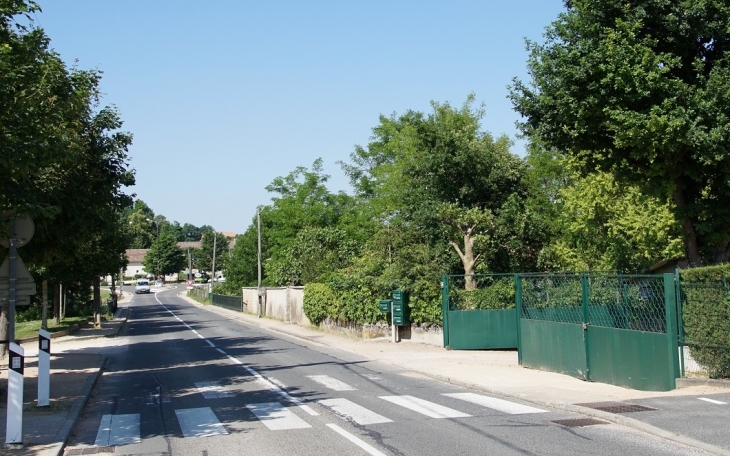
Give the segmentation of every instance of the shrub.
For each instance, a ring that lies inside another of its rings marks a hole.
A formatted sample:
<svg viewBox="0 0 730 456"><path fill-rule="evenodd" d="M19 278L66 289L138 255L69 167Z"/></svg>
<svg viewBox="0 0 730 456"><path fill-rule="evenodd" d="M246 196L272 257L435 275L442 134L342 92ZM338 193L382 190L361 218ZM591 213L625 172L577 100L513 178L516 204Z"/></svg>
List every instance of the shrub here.
<svg viewBox="0 0 730 456"><path fill-rule="evenodd" d="M305 286L303 300L303 311L312 324L318 325L328 317L336 316L337 298L334 292L328 285L319 283L310 283Z"/></svg>
<svg viewBox="0 0 730 456"><path fill-rule="evenodd" d="M686 345L690 348L692 357L701 365L707 368L710 378L730 378L730 299L728 295L727 278L730 274L730 264L689 269L681 273L682 318Z"/></svg>

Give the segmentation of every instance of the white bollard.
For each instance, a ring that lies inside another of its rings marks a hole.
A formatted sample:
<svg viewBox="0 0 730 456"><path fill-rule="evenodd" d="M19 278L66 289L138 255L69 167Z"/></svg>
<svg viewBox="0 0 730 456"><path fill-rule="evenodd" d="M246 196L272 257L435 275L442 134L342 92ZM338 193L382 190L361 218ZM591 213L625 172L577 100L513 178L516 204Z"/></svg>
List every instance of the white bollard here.
<svg viewBox="0 0 730 456"><path fill-rule="evenodd" d="M8 391L7 400L6 444L22 444L22 426L23 404L23 391L24 349L14 342L10 342L9 347Z"/></svg>
<svg viewBox="0 0 730 456"><path fill-rule="evenodd" d="M49 406L50 386L50 333L43 329L39 329L39 336L38 369L38 392L37 407Z"/></svg>

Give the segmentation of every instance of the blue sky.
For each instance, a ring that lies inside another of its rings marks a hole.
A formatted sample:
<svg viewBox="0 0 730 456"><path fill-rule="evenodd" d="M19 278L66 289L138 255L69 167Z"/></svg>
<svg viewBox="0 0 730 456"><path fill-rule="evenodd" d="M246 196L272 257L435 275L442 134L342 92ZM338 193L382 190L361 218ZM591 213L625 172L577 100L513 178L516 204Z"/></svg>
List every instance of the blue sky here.
<svg viewBox="0 0 730 456"><path fill-rule="evenodd" d="M241 233L250 225L257 205L270 203L272 195L264 189L275 177L287 175L297 166L309 167L321 156L332 192L350 188L336 161L348 161L355 144L366 145L380 114L402 113L410 109L429 112L431 99L460 106L471 91L486 108L483 128L495 135L504 134L516 139L515 121L519 119L505 95L513 76L526 80L524 38L541 40L544 28L563 10L563 0L401 1L228 1L140 0L108 1L85 0L61 1L39 0L43 12L36 15L36 23L50 35L52 46L70 65L77 59L78 68L103 70L103 104L115 104L135 141L130 149L131 165L136 171L137 185L130 190L157 212L171 220ZM524 142L517 140L512 151L524 156Z"/></svg>

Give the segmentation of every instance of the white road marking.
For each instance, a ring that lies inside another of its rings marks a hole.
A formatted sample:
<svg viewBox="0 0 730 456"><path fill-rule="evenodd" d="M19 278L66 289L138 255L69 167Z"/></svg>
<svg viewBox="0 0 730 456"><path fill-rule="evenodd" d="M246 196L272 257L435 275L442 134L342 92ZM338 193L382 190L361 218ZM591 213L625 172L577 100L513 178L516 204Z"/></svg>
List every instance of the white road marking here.
<svg viewBox="0 0 730 456"><path fill-rule="evenodd" d="M196 408L175 410L176 415L183 434L186 438L211 436L218 435L227 435L228 433L225 428L220 422L210 407L203 407L201 408Z"/></svg>
<svg viewBox="0 0 730 456"><path fill-rule="evenodd" d="M316 416L320 414L315 411L310 407L304 404L297 399L291 396L285 391L266 379L252 368L243 364L244 369L245 369L250 373L263 385L267 388L279 394L305 411L312 416Z"/></svg>
<svg viewBox="0 0 730 456"><path fill-rule="evenodd" d="M341 381L326 375L311 375L307 377L316 382L330 389L337 391L348 391L355 390L357 389Z"/></svg>
<svg viewBox="0 0 730 456"><path fill-rule="evenodd" d="M280 430L310 428L311 426L288 409L278 402L269 402L267 403L249 404L245 406L261 420L263 424L271 430Z"/></svg>
<svg viewBox="0 0 730 456"><path fill-rule="evenodd" d="M205 340L211 347L216 348L214 344L209 340L205 339L207 340Z"/></svg>
<svg viewBox="0 0 730 456"><path fill-rule="evenodd" d="M520 414L543 413L548 411L541 409L501 399L495 398L473 393L449 393L442 395L449 397L459 399L509 414Z"/></svg>
<svg viewBox="0 0 730 456"><path fill-rule="evenodd" d="M381 396L380 398L422 414L434 418L452 418L468 417L472 416L450 408L408 395L403 396Z"/></svg>
<svg viewBox="0 0 730 456"><path fill-rule="evenodd" d="M119 415L103 415L98 431L94 445L97 446L113 446L140 443L140 414L121 414Z"/></svg>
<svg viewBox="0 0 730 456"><path fill-rule="evenodd" d="M367 452L373 456L386 456L386 455L362 440L341 428L335 424L330 423L325 425L332 429L336 432L349 440L354 443L359 447Z"/></svg>
<svg viewBox="0 0 730 456"><path fill-rule="evenodd" d="M215 381L211 381L209 382L195 382L195 384L200 393L204 396L205 399L212 399L234 397L234 395L229 391L225 390L219 382Z"/></svg>
<svg viewBox="0 0 730 456"><path fill-rule="evenodd" d="M365 425L391 422L393 421L368 409L343 398L338 398L317 401L321 404L333 410L334 413L346 420L354 422L361 425Z"/></svg>
<svg viewBox="0 0 730 456"><path fill-rule="evenodd" d="M719 405L725 405L728 403L720 401L702 397L701 397L697 399Z"/></svg>
<svg viewBox="0 0 730 456"><path fill-rule="evenodd" d="M299 407L311 416L317 416L320 414L297 399L288 394L287 392L267 380L253 369L245 365L239 360L220 349L216 349L222 354L230 359L234 363L241 365L268 389L276 392ZM163 304L158 299L158 303L164 307L172 316L177 316ZM188 324L181 320L182 323L189 329L194 332L196 331L188 325ZM207 341L207 340L200 336L202 338Z"/></svg>
<svg viewBox="0 0 730 456"><path fill-rule="evenodd" d="M227 353L221 349L220 348L216 348L217 351L225 356L227 355Z"/></svg>

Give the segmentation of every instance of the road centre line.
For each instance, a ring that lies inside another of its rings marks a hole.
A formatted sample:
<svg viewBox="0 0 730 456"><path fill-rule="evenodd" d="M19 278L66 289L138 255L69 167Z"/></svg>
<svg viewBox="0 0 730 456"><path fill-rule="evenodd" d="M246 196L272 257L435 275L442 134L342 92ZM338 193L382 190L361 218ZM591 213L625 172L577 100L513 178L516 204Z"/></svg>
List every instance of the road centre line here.
<svg viewBox="0 0 730 456"><path fill-rule="evenodd" d="M293 397L281 388L280 388L268 380L252 368L244 364L239 360L233 357L222 350L217 348L219 352L233 361L234 363L239 364L245 369L267 388L277 393L306 412L307 413L312 416L317 416L320 414L310 407L299 400ZM155 294L155 297L160 305L162 305L171 315L176 316L173 312L160 302ZM191 328L188 324L181 320L184 325L194 332L198 333ZM204 337L197 334L202 338L207 341Z"/></svg>
<svg viewBox="0 0 730 456"><path fill-rule="evenodd" d="M210 340L206 339L205 340L211 347L215 348L215 346Z"/></svg>
<svg viewBox="0 0 730 456"><path fill-rule="evenodd" d="M330 423L325 425L352 442L365 451L374 456L386 456L386 455L367 443L355 436L333 423Z"/></svg>

